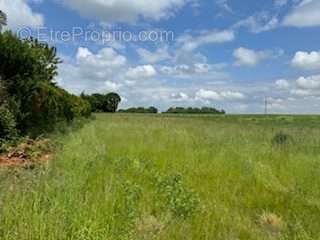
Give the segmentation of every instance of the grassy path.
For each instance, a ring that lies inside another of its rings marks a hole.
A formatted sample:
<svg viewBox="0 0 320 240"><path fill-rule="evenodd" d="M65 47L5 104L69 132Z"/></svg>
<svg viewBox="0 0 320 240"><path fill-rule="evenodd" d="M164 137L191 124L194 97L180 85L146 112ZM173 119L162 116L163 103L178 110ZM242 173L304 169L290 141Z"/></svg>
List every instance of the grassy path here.
<svg viewBox="0 0 320 240"><path fill-rule="evenodd" d="M0 240L51 240L70 239L74 240L153 239L222 239L320 239L320 127L318 118L297 118L289 117L264 119L257 117L204 118L198 117L163 117L120 115L102 115L83 128L69 135L62 137L63 148L49 166L40 167L32 171L12 171L0 170ZM281 130L289 134L292 138L287 146L272 146L272 137Z"/></svg>

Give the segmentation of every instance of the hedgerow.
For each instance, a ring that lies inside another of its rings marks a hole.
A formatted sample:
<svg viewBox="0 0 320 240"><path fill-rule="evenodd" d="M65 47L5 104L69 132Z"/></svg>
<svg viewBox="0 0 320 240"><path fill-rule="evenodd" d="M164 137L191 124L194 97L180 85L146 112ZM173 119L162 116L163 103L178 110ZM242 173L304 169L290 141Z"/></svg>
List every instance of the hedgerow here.
<svg viewBox="0 0 320 240"><path fill-rule="evenodd" d="M91 106L89 102L82 98L71 94L56 85L55 80L58 73L58 64L62 62L57 56L56 48L50 46L46 43L41 43L34 39L21 39L10 31L0 33L0 81L1 91L0 104L6 104L6 108L2 107L1 121L0 132L4 134L9 131L17 131L23 134L28 134L31 132L39 132L50 131L54 129L57 123L64 121L69 122L78 117L88 117L91 113Z"/></svg>

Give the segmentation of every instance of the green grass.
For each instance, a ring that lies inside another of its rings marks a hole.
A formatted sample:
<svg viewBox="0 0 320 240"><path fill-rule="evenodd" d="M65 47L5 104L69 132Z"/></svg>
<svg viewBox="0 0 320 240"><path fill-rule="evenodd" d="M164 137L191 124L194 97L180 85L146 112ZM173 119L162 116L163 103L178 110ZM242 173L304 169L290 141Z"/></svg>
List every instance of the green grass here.
<svg viewBox="0 0 320 240"><path fill-rule="evenodd" d="M153 239L206 239L210 240L241 239L320 239L320 116L186 116L113 115L101 114L81 129L59 138L63 146L49 166L42 166L32 170L0 170L0 240L51 240L70 239L74 240ZM280 132L290 135L287 142L272 145L274 136Z"/></svg>

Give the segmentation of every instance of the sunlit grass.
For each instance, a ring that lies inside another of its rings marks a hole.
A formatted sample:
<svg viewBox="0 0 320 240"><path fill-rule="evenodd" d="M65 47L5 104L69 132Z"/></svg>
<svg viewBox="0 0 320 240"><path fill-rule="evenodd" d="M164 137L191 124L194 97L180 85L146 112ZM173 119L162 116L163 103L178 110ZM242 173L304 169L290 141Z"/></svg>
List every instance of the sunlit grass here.
<svg viewBox="0 0 320 240"><path fill-rule="evenodd" d="M64 147L57 154L56 159L48 166L43 166L31 171L11 170L0 170L0 239L24 240L95 239L246 239L320 239L320 117L307 117L275 116L271 117L251 116L183 116L109 115L102 114L79 130L59 138ZM274 137L280 132L290 136L290 141L285 144L274 142Z"/></svg>

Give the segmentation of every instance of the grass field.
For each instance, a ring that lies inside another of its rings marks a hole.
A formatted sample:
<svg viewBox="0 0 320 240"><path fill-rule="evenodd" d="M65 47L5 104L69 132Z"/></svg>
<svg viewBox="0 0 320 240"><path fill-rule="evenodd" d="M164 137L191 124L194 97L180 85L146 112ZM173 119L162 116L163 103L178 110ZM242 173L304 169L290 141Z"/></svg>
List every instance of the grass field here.
<svg viewBox="0 0 320 240"><path fill-rule="evenodd" d="M241 239L320 239L320 117L306 116L174 116L114 115L100 114L92 121L79 130L56 138L63 144L63 148L57 152L55 160L51 161L48 166L40 166L32 170L0 170L0 240L52 240L69 239L76 240L151 239L180 240L191 239L226 240ZM287 138L273 139L278 132L283 133Z"/></svg>

